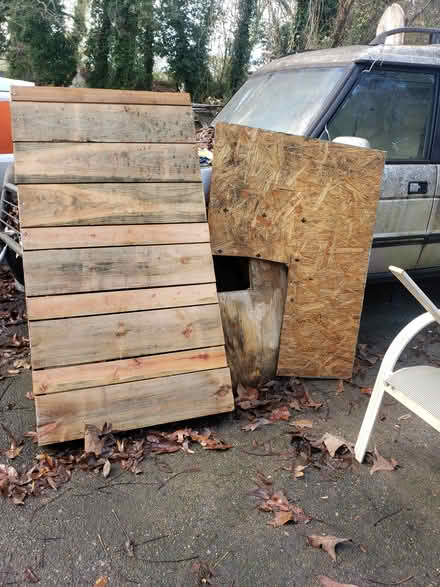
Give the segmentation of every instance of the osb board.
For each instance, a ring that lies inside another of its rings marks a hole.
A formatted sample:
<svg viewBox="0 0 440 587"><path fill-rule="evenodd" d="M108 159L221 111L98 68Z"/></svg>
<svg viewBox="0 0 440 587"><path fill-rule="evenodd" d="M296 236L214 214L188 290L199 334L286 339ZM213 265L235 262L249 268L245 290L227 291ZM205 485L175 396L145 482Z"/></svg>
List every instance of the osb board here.
<svg viewBox="0 0 440 587"><path fill-rule="evenodd" d="M288 265L288 287L282 328L278 374L317 377L347 377L351 375L369 257L385 155L381 152L240 126L220 123L216 127L216 142L209 214L212 250L216 254L246 256L281 262Z"/></svg>
<svg viewBox="0 0 440 587"><path fill-rule="evenodd" d="M23 229L24 264L39 444L44 444L82 437L85 424L103 425L106 421L121 430L233 410L233 401L211 255L209 232L199 169L189 95L159 94L144 92L50 88L14 88L12 111L20 216Z"/></svg>

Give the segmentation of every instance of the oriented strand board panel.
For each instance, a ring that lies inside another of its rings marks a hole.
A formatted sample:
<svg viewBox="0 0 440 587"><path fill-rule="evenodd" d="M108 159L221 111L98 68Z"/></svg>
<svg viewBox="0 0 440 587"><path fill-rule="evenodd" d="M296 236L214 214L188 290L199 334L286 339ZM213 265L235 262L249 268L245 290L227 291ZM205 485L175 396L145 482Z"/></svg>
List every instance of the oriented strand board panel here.
<svg viewBox="0 0 440 587"><path fill-rule="evenodd" d="M351 375L369 257L385 157L382 152L234 125L218 124L216 128L216 143L209 215L212 249L215 254L234 255L259 258L288 264L288 285L281 337L278 373L284 375L345 378Z"/></svg>
<svg viewBox="0 0 440 587"><path fill-rule="evenodd" d="M25 281L29 322L38 438L40 445L82 437L85 424L112 423L115 429L123 430L228 411L234 409L230 374L226 358L205 207L189 96L185 94L161 94L145 92L51 88L12 89L12 112L20 217L23 235Z"/></svg>

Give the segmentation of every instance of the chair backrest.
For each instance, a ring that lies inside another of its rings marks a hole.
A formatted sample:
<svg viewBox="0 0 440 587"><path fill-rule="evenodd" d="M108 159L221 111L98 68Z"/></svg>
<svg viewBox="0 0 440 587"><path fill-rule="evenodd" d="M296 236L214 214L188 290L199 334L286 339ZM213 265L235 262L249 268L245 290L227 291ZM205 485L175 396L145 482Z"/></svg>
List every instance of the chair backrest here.
<svg viewBox="0 0 440 587"><path fill-rule="evenodd" d="M429 312L436 321L440 324L440 311L430 299L419 287L404 270L393 266L389 266L389 269L395 276L407 289L417 300L424 308L428 312Z"/></svg>

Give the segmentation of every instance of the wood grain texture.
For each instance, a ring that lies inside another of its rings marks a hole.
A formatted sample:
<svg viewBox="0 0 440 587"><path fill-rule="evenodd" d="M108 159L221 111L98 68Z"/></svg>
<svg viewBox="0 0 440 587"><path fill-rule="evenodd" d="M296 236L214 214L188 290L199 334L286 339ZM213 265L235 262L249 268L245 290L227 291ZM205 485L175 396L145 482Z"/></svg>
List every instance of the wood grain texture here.
<svg viewBox="0 0 440 587"><path fill-rule="evenodd" d="M22 227L84 225L139 224L201 222L206 221L205 205L201 183L114 183L110 184L51 184L21 185L19 192L20 222Z"/></svg>
<svg viewBox="0 0 440 587"><path fill-rule="evenodd" d="M12 122L14 141L19 142L106 142L119 143L195 143L195 132L191 106L160 106L116 104L48 103L17 102L13 110Z"/></svg>
<svg viewBox="0 0 440 587"><path fill-rule="evenodd" d="M225 346L234 386L239 383L246 386L256 387L265 380L274 378L276 374L280 340L280 336L287 286L287 271L285 265L261 260L250 259L250 286L249 290L224 292L218 294L225 339Z"/></svg>
<svg viewBox="0 0 440 587"><path fill-rule="evenodd" d="M156 92L124 90L74 88L66 88L47 86L30 87L18 86L11 86L11 96L13 101L74 103L119 104L169 105L191 106L190 94L186 93Z"/></svg>
<svg viewBox="0 0 440 587"><path fill-rule="evenodd" d="M96 144L90 143L19 143L15 144L15 165L16 183L73 183L96 182L200 182L200 171L195 144L151 144L107 143Z"/></svg>
<svg viewBox="0 0 440 587"><path fill-rule="evenodd" d="M211 253L209 244L190 244L186 245L170 245L90 248L43 251L28 251L24 258L26 289L28 296L40 296L73 293L193 284L215 282Z"/></svg>
<svg viewBox="0 0 440 587"><path fill-rule="evenodd" d="M163 355L156 355L81 365L38 370L33 372L33 389L34 395L48 394L77 389L82 389L167 376L184 373L227 367L225 350L222 346L193 350L167 353Z"/></svg>
<svg viewBox="0 0 440 587"><path fill-rule="evenodd" d="M335 377L347 378L351 374L369 256L385 156L381 152L234 125L218 124L216 128L216 150L210 200L209 219L213 252L219 254L255 257L289 264L287 299L282 329L278 373L285 375Z"/></svg>
<svg viewBox="0 0 440 587"><path fill-rule="evenodd" d="M40 320L93 315L106 314L177 307L213 304L217 303L217 293L215 283L143 289L77 294L56 295L41 297L28 297L26 303L28 320Z"/></svg>
<svg viewBox="0 0 440 587"><path fill-rule="evenodd" d="M28 228L22 229L22 237L24 250L58 249L71 248L99 247L142 245L184 244L209 242L209 232L208 223L183 224L135 225L75 227Z"/></svg>
<svg viewBox="0 0 440 587"><path fill-rule="evenodd" d="M211 305L115 314L31 322L30 327L32 367L36 369L142 356L182 350L222 345L224 342L218 305Z"/></svg>
<svg viewBox="0 0 440 587"><path fill-rule="evenodd" d="M59 393L36 396L36 406L38 422L37 432L39 444L43 445L83 437L85 424L93 424L99 427L110 420L114 430L125 430L231 411L234 407L229 371L227 368L142 381Z"/></svg>

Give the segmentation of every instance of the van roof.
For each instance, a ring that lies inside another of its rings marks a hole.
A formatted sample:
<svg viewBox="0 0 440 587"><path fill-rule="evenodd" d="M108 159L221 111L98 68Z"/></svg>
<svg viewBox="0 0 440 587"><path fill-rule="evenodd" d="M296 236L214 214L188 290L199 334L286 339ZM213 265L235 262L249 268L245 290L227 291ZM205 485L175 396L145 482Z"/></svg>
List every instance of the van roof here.
<svg viewBox="0 0 440 587"><path fill-rule="evenodd" d="M16 85L17 86L34 86L35 84L34 82L30 82L21 80L17 80L8 78L0 77L0 92L9 92L11 87L12 86Z"/></svg>
<svg viewBox="0 0 440 587"><path fill-rule="evenodd" d="M311 51L295 54L273 61L260 69L253 75L257 75L297 68L327 66L341 66L363 61L372 62L425 66L440 66L440 45L385 45L361 45Z"/></svg>

